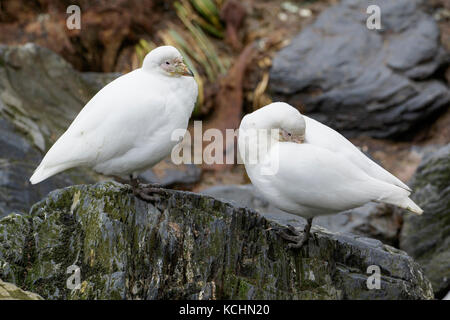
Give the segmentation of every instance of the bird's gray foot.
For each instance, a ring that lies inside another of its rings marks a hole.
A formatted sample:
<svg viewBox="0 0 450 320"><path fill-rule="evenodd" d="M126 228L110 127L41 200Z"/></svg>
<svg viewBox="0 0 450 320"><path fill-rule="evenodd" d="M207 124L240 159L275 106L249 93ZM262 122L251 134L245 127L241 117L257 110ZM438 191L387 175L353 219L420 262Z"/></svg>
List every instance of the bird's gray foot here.
<svg viewBox="0 0 450 320"><path fill-rule="evenodd" d="M125 180L119 177L115 177L120 183L127 184L131 187L133 194L137 197L143 200L148 202L152 201L159 200L159 196L157 194L161 192L162 188L159 184L141 184L137 177L133 177L133 175L129 175L130 180Z"/></svg>
<svg viewBox="0 0 450 320"><path fill-rule="evenodd" d="M149 202L155 201L160 199L159 195L163 189L160 185L156 184L150 184L146 185L142 184L136 184L138 185L132 186L132 188L134 195L143 200Z"/></svg>
<svg viewBox="0 0 450 320"><path fill-rule="evenodd" d="M298 249L303 247L308 241L310 237L310 231L312 224L312 218L308 218L310 219L307 219L307 224L304 229L303 234L299 234L298 232L293 226L289 225L286 229L279 231L279 236L283 239L290 242L287 247L290 249Z"/></svg>
<svg viewBox="0 0 450 320"><path fill-rule="evenodd" d="M131 175L130 178L129 184L132 188L133 190L134 192L134 190L139 188L140 184L139 180L137 178L133 178Z"/></svg>

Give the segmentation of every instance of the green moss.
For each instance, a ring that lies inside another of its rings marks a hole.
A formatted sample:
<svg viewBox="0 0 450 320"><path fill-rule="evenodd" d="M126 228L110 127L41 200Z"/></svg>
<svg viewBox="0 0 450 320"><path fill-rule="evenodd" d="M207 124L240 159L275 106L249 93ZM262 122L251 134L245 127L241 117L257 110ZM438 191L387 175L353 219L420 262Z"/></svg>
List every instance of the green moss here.
<svg viewBox="0 0 450 320"><path fill-rule="evenodd" d="M239 298L237 299L246 300L249 298L249 291L254 287L244 279L240 278L238 282L239 284L237 296Z"/></svg>
<svg viewBox="0 0 450 320"><path fill-rule="evenodd" d="M132 196L127 188L114 183L100 183L92 186L76 186L54 192L46 199L35 205L29 217L15 222L0 220L0 229L6 227L10 230L26 230L24 240L18 241L16 246L22 250L19 258L5 257L6 250L0 242L0 258L9 264L9 272L21 280L21 285L51 299L74 299L145 298L188 299L210 294L218 299L245 299L249 298L268 299L320 299L341 297L346 287L356 287L351 278L340 277L340 265L342 270L362 273L365 269L365 259L376 251L367 248L361 249L351 244L323 235L310 243L310 250L297 251L287 250L284 242L268 229L272 225L250 210L235 208L228 204L198 195L174 191L167 191L161 194L161 200L148 204ZM69 291L66 287L66 268L74 263L80 267L82 286L80 290ZM405 264L404 257L394 252L390 254L402 262L386 266L393 274L401 275ZM19 276L20 271L19 266L25 271Z"/></svg>

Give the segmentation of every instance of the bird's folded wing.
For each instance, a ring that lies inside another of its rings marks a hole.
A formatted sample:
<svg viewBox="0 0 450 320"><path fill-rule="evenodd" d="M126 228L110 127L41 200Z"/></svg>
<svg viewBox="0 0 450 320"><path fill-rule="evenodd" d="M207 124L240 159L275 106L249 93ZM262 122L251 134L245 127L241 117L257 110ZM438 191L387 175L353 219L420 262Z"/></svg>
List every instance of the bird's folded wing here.
<svg viewBox="0 0 450 320"><path fill-rule="evenodd" d="M77 166L91 163L97 161L104 161L128 152L141 138L149 135L163 125L165 119L164 114L165 100L164 95L157 94L158 88L142 90L142 81L138 81L127 74L104 87L83 109L68 129L51 148L42 161L41 166L49 168L66 164L72 166Z"/></svg>
<svg viewBox="0 0 450 320"><path fill-rule="evenodd" d="M370 159L349 141L343 136L331 128L313 119L304 116L306 124L306 142L318 146L322 147L341 155L345 157L372 177L395 185L409 191L412 191L406 184Z"/></svg>
<svg viewBox="0 0 450 320"><path fill-rule="evenodd" d="M351 161L324 148L307 144L281 143L279 150L279 163L278 170L275 175L267 177L275 189L279 191L281 195L294 202L313 208L333 208L337 212L360 206L370 201L381 201L396 193L407 195L407 191L394 185L375 179L367 174ZM272 152L272 158L276 154Z"/></svg>

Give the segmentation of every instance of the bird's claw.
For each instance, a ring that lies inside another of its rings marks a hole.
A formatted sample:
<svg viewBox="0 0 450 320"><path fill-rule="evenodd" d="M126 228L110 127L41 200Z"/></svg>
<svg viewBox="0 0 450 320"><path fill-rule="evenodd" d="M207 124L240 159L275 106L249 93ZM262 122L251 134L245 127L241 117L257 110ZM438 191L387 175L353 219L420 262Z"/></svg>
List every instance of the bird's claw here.
<svg viewBox="0 0 450 320"><path fill-rule="evenodd" d="M301 240L300 238L297 242L289 243L287 246L288 249L299 249L303 247L306 243L307 241L306 237L301 236Z"/></svg>
<svg viewBox="0 0 450 320"><path fill-rule="evenodd" d="M162 189L159 185L140 185L132 189L135 196L147 202L152 202L160 200L160 196L159 193L161 193Z"/></svg>
<svg viewBox="0 0 450 320"><path fill-rule="evenodd" d="M286 229L278 230L278 235L283 239L289 242L290 242L287 246L288 249L298 249L303 247L307 242L309 238L309 233L305 233L307 232L305 230L303 234L301 234L291 225L288 225Z"/></svg>

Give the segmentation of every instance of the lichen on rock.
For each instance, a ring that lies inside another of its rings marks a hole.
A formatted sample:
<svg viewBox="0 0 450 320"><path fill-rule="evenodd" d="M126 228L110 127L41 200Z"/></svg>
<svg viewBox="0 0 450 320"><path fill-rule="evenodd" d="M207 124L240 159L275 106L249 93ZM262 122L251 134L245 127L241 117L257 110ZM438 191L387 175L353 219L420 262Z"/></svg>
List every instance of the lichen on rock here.
<svg viewBox="0 0 450 320"><path fill-rule="evenodd" d="M403 252L383 244L379 241L352 235L335 234L322 229L314 229L314 235L306 248L298 251L288 250L275 231L281 226L276 222L267 220L253 210L234 206L207 196L186 192L162 189L157 200L149 204L135 197L128 187L111 181L92 185L75 186L55 191L33 207L27 216L9 215L0 221L0 278L16 283L21 288L35 292L48 299L428 299L433 298L431 286L418 265ZM369 290L366 283L368 277L367 268L371 265L378 265L381 271L381 288ZM74 265L80 268L80 289L67 289L67 268Z"/></svg>

